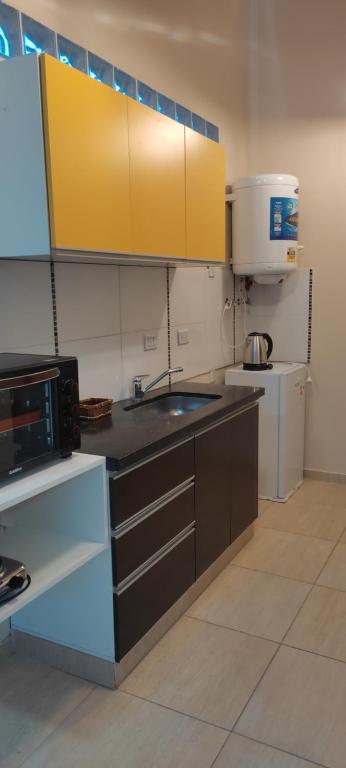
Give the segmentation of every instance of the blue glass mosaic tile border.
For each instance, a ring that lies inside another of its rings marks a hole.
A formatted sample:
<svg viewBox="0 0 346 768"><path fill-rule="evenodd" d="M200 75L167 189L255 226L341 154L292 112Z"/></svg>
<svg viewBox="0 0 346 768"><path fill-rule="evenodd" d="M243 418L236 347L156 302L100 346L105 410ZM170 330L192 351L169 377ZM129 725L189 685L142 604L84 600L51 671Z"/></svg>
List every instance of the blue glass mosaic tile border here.
<svg viewBox="0 0 346 768"><path fill-rule="evenodd" d="M121 70L114 68L114 86L117 91L134 99L136 99L137 93L136 84L136 80L132 76Z"/></svg>
<svg viewBox="0 0 346 768"><path fill-rule="evenodd" d="M95 54L84 49L23 13L19 12L11 6L0 1L0 59L26 54L46 52L53 56L58 58L66 64L88 74L94 79L107 85L185 125L214 141L219 143L219 131L218 127L166 96L157 92L149 86L142 82L137 80L129 74L115 67Z"/></svg>

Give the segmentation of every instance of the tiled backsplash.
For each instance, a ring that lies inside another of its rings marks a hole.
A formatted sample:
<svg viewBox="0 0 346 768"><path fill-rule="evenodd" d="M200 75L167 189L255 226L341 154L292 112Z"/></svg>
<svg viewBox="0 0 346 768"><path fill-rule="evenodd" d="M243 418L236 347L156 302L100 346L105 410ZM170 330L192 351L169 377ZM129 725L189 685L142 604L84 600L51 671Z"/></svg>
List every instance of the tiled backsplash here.
<svg viewBox="0 0 346 768"><path fill-rule="evenodd" d="M167 272L165 267L140 267L61 263L55 265L59 347L61 354L76 354L79 362L81 397L107 395L116 400L129 396L133 375L144 373L154 376L168 367L167 296ZM170 313L171 323L171 362L174 366L183 365L184 371L180 378L188 378L228 364L233 361L233 350L226 344L233 341L233 330L230 324L222 344L220 330L220 319L226 296L233 294L233 276L227 267L212 267L212 278L207 267L169 268ZM54 353L54 343L49 264L43 263L5 260L0 262L0 351L10 350ZM157 349L144 351L144 335L156 337ZM178 330L187 331L190 340L187 344L178 345Z"/></svg>

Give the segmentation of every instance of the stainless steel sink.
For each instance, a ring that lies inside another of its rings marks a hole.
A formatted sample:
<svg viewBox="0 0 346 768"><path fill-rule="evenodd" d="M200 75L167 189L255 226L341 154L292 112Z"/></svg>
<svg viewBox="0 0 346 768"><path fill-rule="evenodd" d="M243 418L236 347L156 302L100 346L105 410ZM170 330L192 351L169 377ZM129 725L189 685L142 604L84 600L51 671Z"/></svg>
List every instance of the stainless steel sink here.
<svg viewBox="0 0 346 768"><path fill-rule="evenodd" d="M166 416L172 417L181 416L204 407L208 405L215 400L219 399L222 395L208 394L208 395L189 393L165 393L149 400L140 401L127 406L124 410L129 411L140 408L145 409L145 413L153 417Z"/></svg>

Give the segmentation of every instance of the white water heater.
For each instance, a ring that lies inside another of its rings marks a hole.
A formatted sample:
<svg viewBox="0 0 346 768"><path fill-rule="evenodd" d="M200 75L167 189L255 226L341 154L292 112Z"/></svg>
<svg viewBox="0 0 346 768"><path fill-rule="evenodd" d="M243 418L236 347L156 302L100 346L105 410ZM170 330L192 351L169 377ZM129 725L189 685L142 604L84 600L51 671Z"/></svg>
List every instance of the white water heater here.
<svg viewBox="0 0 346 768"><path fill-rule="evenodd" d="M298 224L299 182L295 176L279 174L268 174L242 178L235 182L232 189L232 260L234 274L253 276L256 282L269 283L280 281L286 274L297 269L298 265Z"/></svg>

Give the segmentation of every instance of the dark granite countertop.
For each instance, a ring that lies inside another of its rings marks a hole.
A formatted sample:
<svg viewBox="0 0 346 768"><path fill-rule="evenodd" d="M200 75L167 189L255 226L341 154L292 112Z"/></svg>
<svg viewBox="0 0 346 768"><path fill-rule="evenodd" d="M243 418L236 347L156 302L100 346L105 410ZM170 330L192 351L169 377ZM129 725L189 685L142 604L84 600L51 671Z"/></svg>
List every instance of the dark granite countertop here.
<svg viewBox="0 0 346 768"><path fill-rule="evenodd" d="M225 416L255 401L264 395L264 389L256 387L231 386L182 382L171 386L153 390L144 395L142 402L149 401L168 392L178 393L189 393L210 395L214 394L220 396L198 410L176 416L163 415L159 418L150 416L145 408L140 407L125 411L126 406L132 405L134 401L130 399L117 402L112 406L112 415L95 422L82 422L82 435L81 452L107 457L107 469L111 471L122 470L143 459L188 437Z"/></svg>

